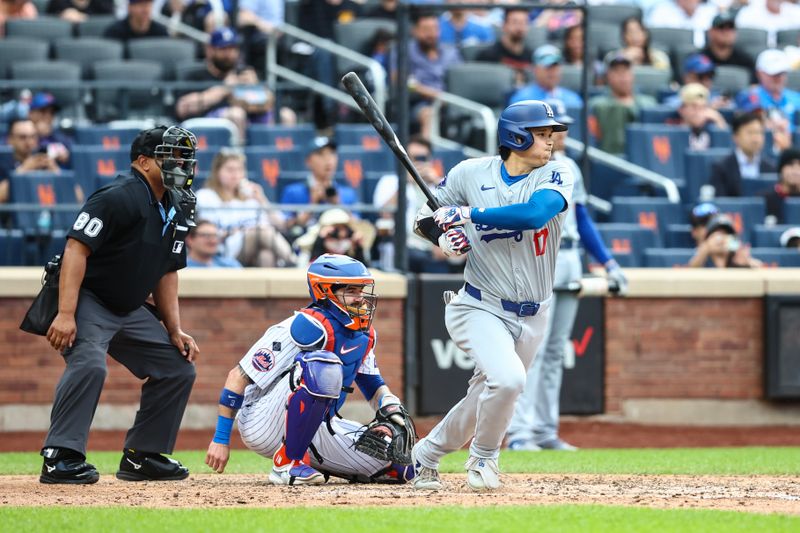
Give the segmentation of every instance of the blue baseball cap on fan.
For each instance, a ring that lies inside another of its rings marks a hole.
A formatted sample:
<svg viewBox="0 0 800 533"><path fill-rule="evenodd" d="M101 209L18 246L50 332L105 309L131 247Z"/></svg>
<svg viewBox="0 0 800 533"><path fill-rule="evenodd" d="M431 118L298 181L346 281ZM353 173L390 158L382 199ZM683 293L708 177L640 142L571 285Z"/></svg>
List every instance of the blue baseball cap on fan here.
<svg viewBox="0 0 800 533"><path fill-rule="evenodd" d="M715 65L709 57L701 53L695 53L695 54L688 55L684 61L684 71L687 72L697 74L702 74L713 73L715 70Z"/></svg>
<svg viewBox="0 0 800 533"><path fill-rule="evenodd" d="M215 48L221 48L239 45L239 38L236 32L231 28L227 27L223 27L216 30L211 34L209 44Z"/></svg>

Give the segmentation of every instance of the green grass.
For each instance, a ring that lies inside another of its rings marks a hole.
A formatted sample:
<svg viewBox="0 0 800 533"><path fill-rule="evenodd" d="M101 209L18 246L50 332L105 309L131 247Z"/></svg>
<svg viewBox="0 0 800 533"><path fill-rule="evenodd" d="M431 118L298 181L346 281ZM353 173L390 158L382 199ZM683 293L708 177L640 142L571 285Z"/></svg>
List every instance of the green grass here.
<svg viewBox="0 0 800 533"><path fill-rule="evenodd" d="M753 447L749 448L626 449L582 450L576 453L556 452L504 452L500 458L501 469L507 473L543 473L640 474L746 475L756 474L773 475L800 475L800 448ZM0 474L39 474L41 467L41 457L34 453L0 453ZM267 473L271 463L250 451L234 450L226 473ZM119 465L120 452L90 452L88 460L96 465L102 474L114 473ZM211 473L210 469L204 464L205 451L178 451L174 457L180 460L194 473ZM446 456L441 466L441 472L462 472L467 453L463 451Z"/></svg>
<svg viewBox="0 0 800 533"><path fill-rule="evenodd" d="M246 509L199 509L185 510L126 508L0 508L0 531L118 532L141 531L197 532L202 531L268 531L272 533L283 531L370 531L439 532L478 531L583 533L590 532L740 532L768 531L772 533L800 530L800 518L781 515L763 515L721 511L691 510L665 510L596 506L550 506L461 508L463 507L372 508L368 510L356 508Z"/></svg>

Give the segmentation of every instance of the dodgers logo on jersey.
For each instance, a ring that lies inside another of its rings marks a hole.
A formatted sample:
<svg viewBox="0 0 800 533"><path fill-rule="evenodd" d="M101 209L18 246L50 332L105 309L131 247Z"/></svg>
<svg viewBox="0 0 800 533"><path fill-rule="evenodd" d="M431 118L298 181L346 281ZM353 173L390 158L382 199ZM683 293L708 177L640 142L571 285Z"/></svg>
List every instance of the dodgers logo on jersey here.
<svg viewBox="0 0 800 533"><path fill-rule="evenodd" d="M551 177L550 179L550 183L554 183L558 185L563 185L563 181L561 177L560 172L556 171L552 171Z"/></svg>
<svg viewBox="0 0 800 533"><path fill-rule="evenodd" d="M513 239L518 242L522 241L523 238L522 231L519 230L515 231L511 231L491 233L484 234L480 236L480 240L488 243L494 240L501 239ZM499 229L495 226L483 224L475 224L475 230L481 233Z"/></svg>
<svg viewBox="0 0 800 533"><path fill-rule="evenodd" d="M273 352L265 348L259 348L252 358L253 367L260 372L265 372L269 371L274 367L275 359Z"/></svg>

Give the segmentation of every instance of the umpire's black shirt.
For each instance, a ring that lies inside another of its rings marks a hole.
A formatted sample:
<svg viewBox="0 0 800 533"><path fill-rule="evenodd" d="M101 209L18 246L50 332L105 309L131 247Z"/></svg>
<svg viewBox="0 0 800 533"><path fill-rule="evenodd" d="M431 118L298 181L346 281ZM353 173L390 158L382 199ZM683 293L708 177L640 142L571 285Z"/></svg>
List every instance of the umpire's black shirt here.
<svg viewBox="0 0 800 533"><path fill-rule="evenodd" d="M82 287L92 291L112 312L124 314L139 308L165 274L186 267L186 253L184 242L188 227L179 206L171 204L171 192L165 193L163 203L159 203L144 176L132 168L131 172L121 174L111 183L101 188L90 196L67 235L87 245L91 250Z"/></svg>

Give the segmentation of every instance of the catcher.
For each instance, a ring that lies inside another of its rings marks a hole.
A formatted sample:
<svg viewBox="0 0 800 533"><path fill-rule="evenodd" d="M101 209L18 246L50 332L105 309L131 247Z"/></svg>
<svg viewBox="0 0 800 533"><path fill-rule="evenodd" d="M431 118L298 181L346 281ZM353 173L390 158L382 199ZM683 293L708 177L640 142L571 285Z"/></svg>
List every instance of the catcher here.
<svg viewBox="0 0 800 533"><path fill-rule="evenodd" d="M223 472L229 459L231 429L238 410L238 430L246 447L274 461L269 481L277 485L321 484L334 476L357 482L404 483L413 478L410 451L416 440L413 422L397 397L391 393L380 374L374 352L376 334L372 324L377 299L374 293L374 278L362 263L347 256L329 254L318 257L308 268L307 278L312 304L270 328L229 373L221 394L216 431L207 451L206 464L219 473ZM354 383L376 411L376 418L367 426L339 417L339 411Z"/></svg>

